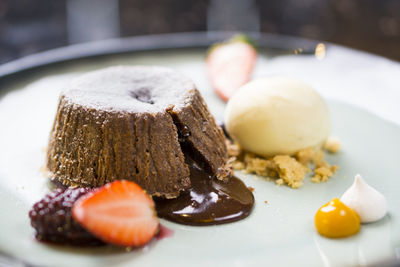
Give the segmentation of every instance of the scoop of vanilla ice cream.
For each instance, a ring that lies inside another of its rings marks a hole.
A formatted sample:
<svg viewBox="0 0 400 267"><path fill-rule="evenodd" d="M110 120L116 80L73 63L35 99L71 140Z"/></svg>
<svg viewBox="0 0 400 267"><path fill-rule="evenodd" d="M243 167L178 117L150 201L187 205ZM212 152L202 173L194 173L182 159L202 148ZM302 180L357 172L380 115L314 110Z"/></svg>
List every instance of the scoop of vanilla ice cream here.
<svg viewBox="0 0 400 267"><path fill-rule="evenodd" d="M271 77L254 80L241 87L237 92L229 101L226 108L224 120L227 131L241 146L244 150L268 157L279 154L292 154L302 149L320 145L325 141L330 132L331 125L329 112L325 103L321 97L314 89L304 82L292 78L284 77Z"/></svg>

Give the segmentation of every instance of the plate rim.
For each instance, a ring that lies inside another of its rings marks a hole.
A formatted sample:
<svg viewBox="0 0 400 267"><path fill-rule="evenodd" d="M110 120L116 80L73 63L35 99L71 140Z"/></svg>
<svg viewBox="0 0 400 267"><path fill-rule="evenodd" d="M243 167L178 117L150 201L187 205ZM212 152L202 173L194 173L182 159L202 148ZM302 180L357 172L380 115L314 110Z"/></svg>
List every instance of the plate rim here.
<svg viewBox="0 0 400 267"><path fill-rule="evenodd" d="M43 51L19 58L13 60L0 65L0 85L14 78L19 75L35 71L53 65L85 59L129 53L175 49L204 48L208 47L214 43L223 41L233 36L233 35L242 33L247 35L257 43L256 47L263 49L273 49L286 53L311 55L315 54L315 48L320 43L324 44L327 48L337 48L361 54L377 59L386 60L400 65L400 62L380 55L321 40L311 39L295 36L271 33L228 31L200 31L196 32L187 32L143 35L110 39L74 44Z"/></svg>
<svg viewBox="0 0 400 267"><path fill-rule="evenodd" d="M202 48L207 47L214 43L222 41L240 32L222 31L216 31L214 32L190 32L159 34L143 35L111 39L75 44L45 51L26 56L0 65L0 82L20 73L54 64L96 57L135 52L139 52L172 49L197 48ZM316 45L321 42L328 46L337 46L324 41L320 41L285 35L266 33L244 32L249 36L256 41L258 48L266 48L275 49L288 52L295 52L303 54L314 54Z"/></svg>

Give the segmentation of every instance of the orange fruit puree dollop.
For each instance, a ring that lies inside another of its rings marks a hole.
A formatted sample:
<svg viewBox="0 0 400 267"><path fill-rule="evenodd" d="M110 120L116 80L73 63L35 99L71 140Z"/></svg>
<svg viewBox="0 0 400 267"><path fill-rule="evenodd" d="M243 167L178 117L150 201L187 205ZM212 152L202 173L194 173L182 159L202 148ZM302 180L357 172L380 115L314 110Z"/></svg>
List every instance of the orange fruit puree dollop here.
<svg viewBox="0 0 400 267"><path fill-rule="evenodd" d="M355 234L359 231L360 227L360 219L357 213L342 202L338 198L334 198L333 200L324 205L316 212L314 220L316 229L317 229L318 233L326 237L333 238L338 238L350 236Z"/></svg>

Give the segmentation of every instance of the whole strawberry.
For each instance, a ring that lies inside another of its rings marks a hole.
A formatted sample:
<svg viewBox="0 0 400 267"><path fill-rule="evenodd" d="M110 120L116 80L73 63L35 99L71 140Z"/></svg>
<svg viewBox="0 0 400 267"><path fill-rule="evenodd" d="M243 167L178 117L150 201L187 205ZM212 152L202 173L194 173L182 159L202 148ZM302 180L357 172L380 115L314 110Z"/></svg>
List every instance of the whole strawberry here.
<svg viewBox="0 0 400 267"><path fill-rule="evenodd" d="M87 188L76 188L74 189L57 189L47 195L41 200L33 205L33 206L29 213L32 227L36 230L36 238L41 241L49 242L58 244L77 245L85 246L100 245L104 243L84 229L72 216L71 209L75 201L92 190Z"/></svg>
<svg viewBox="0 0 400 267"><path fill-rule="evenodd" d="M251 40L246 35L237 35L230 39L221 43L214 44L209 50L206 60L206 62L208 77L212 86L216 92L223 100L228 101L231 96L237 91L237 89L249 81L257 59L257 52Z"/></svg>

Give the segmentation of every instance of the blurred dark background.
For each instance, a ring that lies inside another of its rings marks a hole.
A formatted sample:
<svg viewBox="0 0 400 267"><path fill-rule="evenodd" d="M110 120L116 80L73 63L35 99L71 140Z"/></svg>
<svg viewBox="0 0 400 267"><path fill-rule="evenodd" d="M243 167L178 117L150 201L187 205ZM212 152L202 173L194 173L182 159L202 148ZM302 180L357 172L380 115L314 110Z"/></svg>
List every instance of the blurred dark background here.
<svg viewBox="0 0 400 267"><path fill-rule="evenodd" d="M181 0L18 0L0 0L0 64L17 58L37 52L76 43L120 37L175 32L225 30L251 31L291 35L331 42L378 54L395 60L400 61L400 0L279 0L273 1L251 0L199 0L193 1Z"/></svg>

